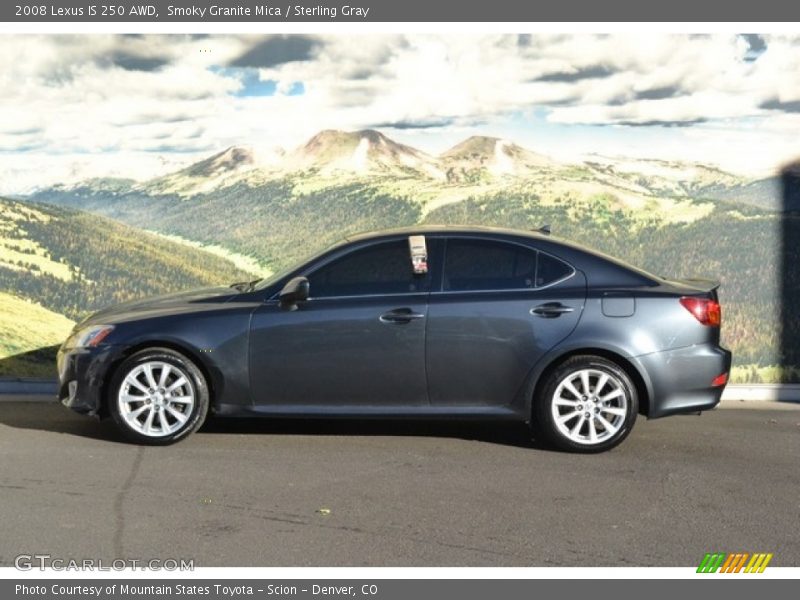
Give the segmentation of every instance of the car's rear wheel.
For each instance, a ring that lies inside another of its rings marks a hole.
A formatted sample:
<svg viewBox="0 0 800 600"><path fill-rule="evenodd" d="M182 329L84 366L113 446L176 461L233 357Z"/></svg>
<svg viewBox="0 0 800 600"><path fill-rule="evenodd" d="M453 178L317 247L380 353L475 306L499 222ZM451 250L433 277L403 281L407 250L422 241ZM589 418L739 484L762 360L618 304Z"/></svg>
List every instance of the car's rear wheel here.
<svg viewBox="0 0 800 600"><path fill-rule="evenodd" d="M638 399L635 386L626 372L618 364L599 356L581 355L570 358L550 372L540 389L539 397L534 399L533 414L534 431L538 437L560 449L576 452L591 453L605 451L621 443L630 432L635 422L638 411Z"/></svg>
<svg viewBox="0 0 800 600"><path fill-rule="evenodd" d="M207 383L202 373L192 361L182 354L167 348L153 348L138 352L124 361L116 371L109 387L108 403L111 416L124 435L134 441L147 444L162 445L173 443L196 431L204 421L208 410L209 398Z"/></svg>

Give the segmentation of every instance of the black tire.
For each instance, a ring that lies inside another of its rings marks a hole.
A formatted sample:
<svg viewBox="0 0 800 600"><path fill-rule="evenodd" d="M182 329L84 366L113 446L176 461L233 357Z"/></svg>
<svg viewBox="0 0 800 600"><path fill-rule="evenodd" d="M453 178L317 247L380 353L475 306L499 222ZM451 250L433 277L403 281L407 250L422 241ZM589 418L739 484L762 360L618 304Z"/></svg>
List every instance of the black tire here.
<svg viewBox="0 0 800 600"><path fill-rule="evenodd" d="M605 358L593 355L576 355L566 360L550 372L539 388L540 392L533 400L532 427L536 438L561 450L583 453L596 453L608 450L618 445L628 436L634 425L638 412L638 397L636 387L624 369L617 364ZM588 376L589 395L584 388L584 373ZM554 412L559 414L560 426ZM607 429L601 419L608 424Z"/></svg>
<svg viewBox="0 0 800 600"><path fill-rule="evenodd" d="M168 445L183 439L201 427L207 415L210 399L208 384L202 372L190 359L180 353L168 348L153 347L137 352L122 362L115 371L108 389L106 399L109 413L122 434L131 441L149 445ZM148 368L153 378L156 372L159 376L166 371L165 387L156 389L159 397L149 396L148 392L132 386L125 378L138 372L137 382L146 386ZM128 398L136 396L136 401L121 401L121 393ZM179 385L176 392L167 391L174 385ZM147 426L147 418L152 412L151 423ZM142 417L133 415L140 408ZM180 381L181 376L185 380L185 384ZM144 434L145 430L150 431L149 435ZM191 398L191 405L186 401ZM138 401L140 393L142 401Z"/></svg>

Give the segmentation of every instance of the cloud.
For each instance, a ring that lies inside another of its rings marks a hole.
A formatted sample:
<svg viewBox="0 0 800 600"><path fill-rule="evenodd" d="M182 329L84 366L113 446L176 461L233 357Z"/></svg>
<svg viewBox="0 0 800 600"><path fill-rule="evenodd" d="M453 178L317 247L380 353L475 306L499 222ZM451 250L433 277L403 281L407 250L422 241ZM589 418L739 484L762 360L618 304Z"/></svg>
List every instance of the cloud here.
<svg viewBox="0 0 800 600"><path fill-rule="evenodd" d="M216 150L216 147L206 144L202 145L190 144L159 144L144 147L141 149L148 152L163 153L188 153L195 154L199 151L206 151L210 152Z"/></svg>
<svg viewBox="0 0 800 600"><path fill-rule="evenodd" d="M437 119L425 120L413 119L383 122L370 125L368 129L396 129L400 130L413 129L424 129L441 128L453 124L455 120L451 118L444 118L442 119Z"/></svg>
<svg viewBox="0 0 800 600"><path fill-rule="evenodd" d="M378 71L374 68L360 66L362 67L356 67L352 70L345 73L346 78L352 80L367 80L376 75Z"/></svg>
<svg viewBox="0 0 800 600"><path fill-rule="evenodd" d="M674 97L680 95L682 90L676 86L664 86L635 92L633 97L637 100L659 100Z"/></svg>
<svg viewBox="0 0 800 600"><path fill-rule="evenodd" d="M35 134L39 134L44 132L44 128L40 127L24 127L20 128L15 128L7 129L1 133L12 136L26 136Z"/></svg>
<svg viewBox="0 0 800 600"><path fill-rule="evenodd" d="M707 122L707 119L697 118L698 119L672 121L666 120L633 121L620 121L616 123L618 125L634 127L689 127L698 124Z"/></svg>
<svg viewBox="0 0 800 600"><path fill-rule="evenodd" d="M139 55L134 53L118 50L108 55L102 62L131 71L154 71L160 69L170 63L169 57L147 56Z"/></svg>
<svg viewBox="0 0 800 600"><path fill-rule="evenodd" d="M236 67L269 68L292 62L310 60L321 45L320 41L316 38L303 35L270 36L254 45L242 54L230 62L227 66Z"/></svg>
<svg viewBox="0 0 800 600"><path fill-rule="evenodd" d="M781 101L775 98L760 103L760 108L767 110L771 110L782 111L792 113L800 113L800 100L785 101Z"/></svg>
<svg viewBox="0 0 800 600"><path fill-rule="evenodd" d="M568 139L591 146L601 134L621 141L650 134L649 147L660 146L659 135L678 136L701 130L708 139L727 140L740 129L769 133L760 153L769 158L796 144L800 106L800 67L800 37L788 35L670 35L647 33L603 35L354 34L350 35L25 35L0 37L0 146L9 151L37 148L44 166L51 156L93 156L99 162L138 174L153 156L190 160L192 154L239 144L294 147L321 129L386 128L408 143L448 140L510 128L503 135L537 143L540 130L559 131L547 143ZM719 143L718 155L748 146ZM40 177L63 175L62 171L39 166ZM99 157L114 150L117 160L106 163ZM23 162L12 172L20 174L27 163Z"/></svg>
<svg viewBox="0 0 800 600"><path fill-rule="evenodd" d="M755 62L767 49L767 42L763 36L756 34L742 34L741 36L747 44L747 49L744 55L744 60L748 62Z"/></svg>
<svg viewBox="0 0 800 600"><path fill-rule="evenodd" d="M608 77L614 74L615 71L604 65L595 65L575 69L572 71L561 71L544 74L532 80L534 81L556 83L568 83L588 79L596 79Z"/></svg>
<svg viewBox="0 0 800 600"><path fill-rule="evenodd" d="M110 122L116 126L142 125L155 123L172 124L192 121L197 116L186 112L175 112L175 113L151 110L146 110L142 112L134 112L122 115L117 119Z"/></svg>
<svg viewBox="0 0 800 600"><path fill-rule="evenodd" d="M21 143L17 141L10 143L5 142L0 136L0 153L20 153L24 154L36 151L40 151L46 147L46 143L42 141L36 142L25 142Z"/></svg>

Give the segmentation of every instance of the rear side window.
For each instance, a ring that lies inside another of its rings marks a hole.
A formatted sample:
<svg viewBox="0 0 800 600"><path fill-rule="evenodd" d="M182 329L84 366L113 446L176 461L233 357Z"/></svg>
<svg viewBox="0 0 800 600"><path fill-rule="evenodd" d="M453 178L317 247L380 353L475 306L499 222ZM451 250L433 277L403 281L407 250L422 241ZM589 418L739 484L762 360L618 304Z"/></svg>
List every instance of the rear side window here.
<svg viewBox="0 0 800 600"><path fill-rule="evenodd" d="M572 268L564 262L526 247L513 244L483 240L452 239L447 242L444 275L444 291L475 291L532 289L545 286L564 278L572 272Z"/></svg>
<svg viewBox="0 0 800 600"><path fill-rule="evenodd" d="M546 286L565 278L573 272L573 268L566 263L549 255L539 252L536 282L536 287Z"/></svg>
<svg viewBox="0 0 800 600"><path fill-rule="evenodd" d="M427 290L427 277L414 274L407 239L402 241L382 243L354 251L320 268L308 276L310 287L310 296L315 298L349 296L402 294Z"/></svg>

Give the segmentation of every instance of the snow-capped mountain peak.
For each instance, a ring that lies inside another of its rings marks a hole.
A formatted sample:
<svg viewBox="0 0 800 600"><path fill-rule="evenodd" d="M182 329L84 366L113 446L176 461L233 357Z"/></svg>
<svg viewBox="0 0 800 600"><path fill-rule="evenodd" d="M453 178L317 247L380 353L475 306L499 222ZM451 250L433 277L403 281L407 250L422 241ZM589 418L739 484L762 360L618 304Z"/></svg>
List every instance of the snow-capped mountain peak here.
<svg viewBox="0 0 800 600"><path fill-rule="evenodd" d="M325 130L312 137L308 142L292 153L287 162L287 167L293 171L312 170L324 175L330 175L336 173L349 173L358 175L375 174L391 174L399 176L422 175L442 180L444 176L438 167L436 159L418 150L394 141L378 131L368 129L350 132L334 130Z"/></svg>

